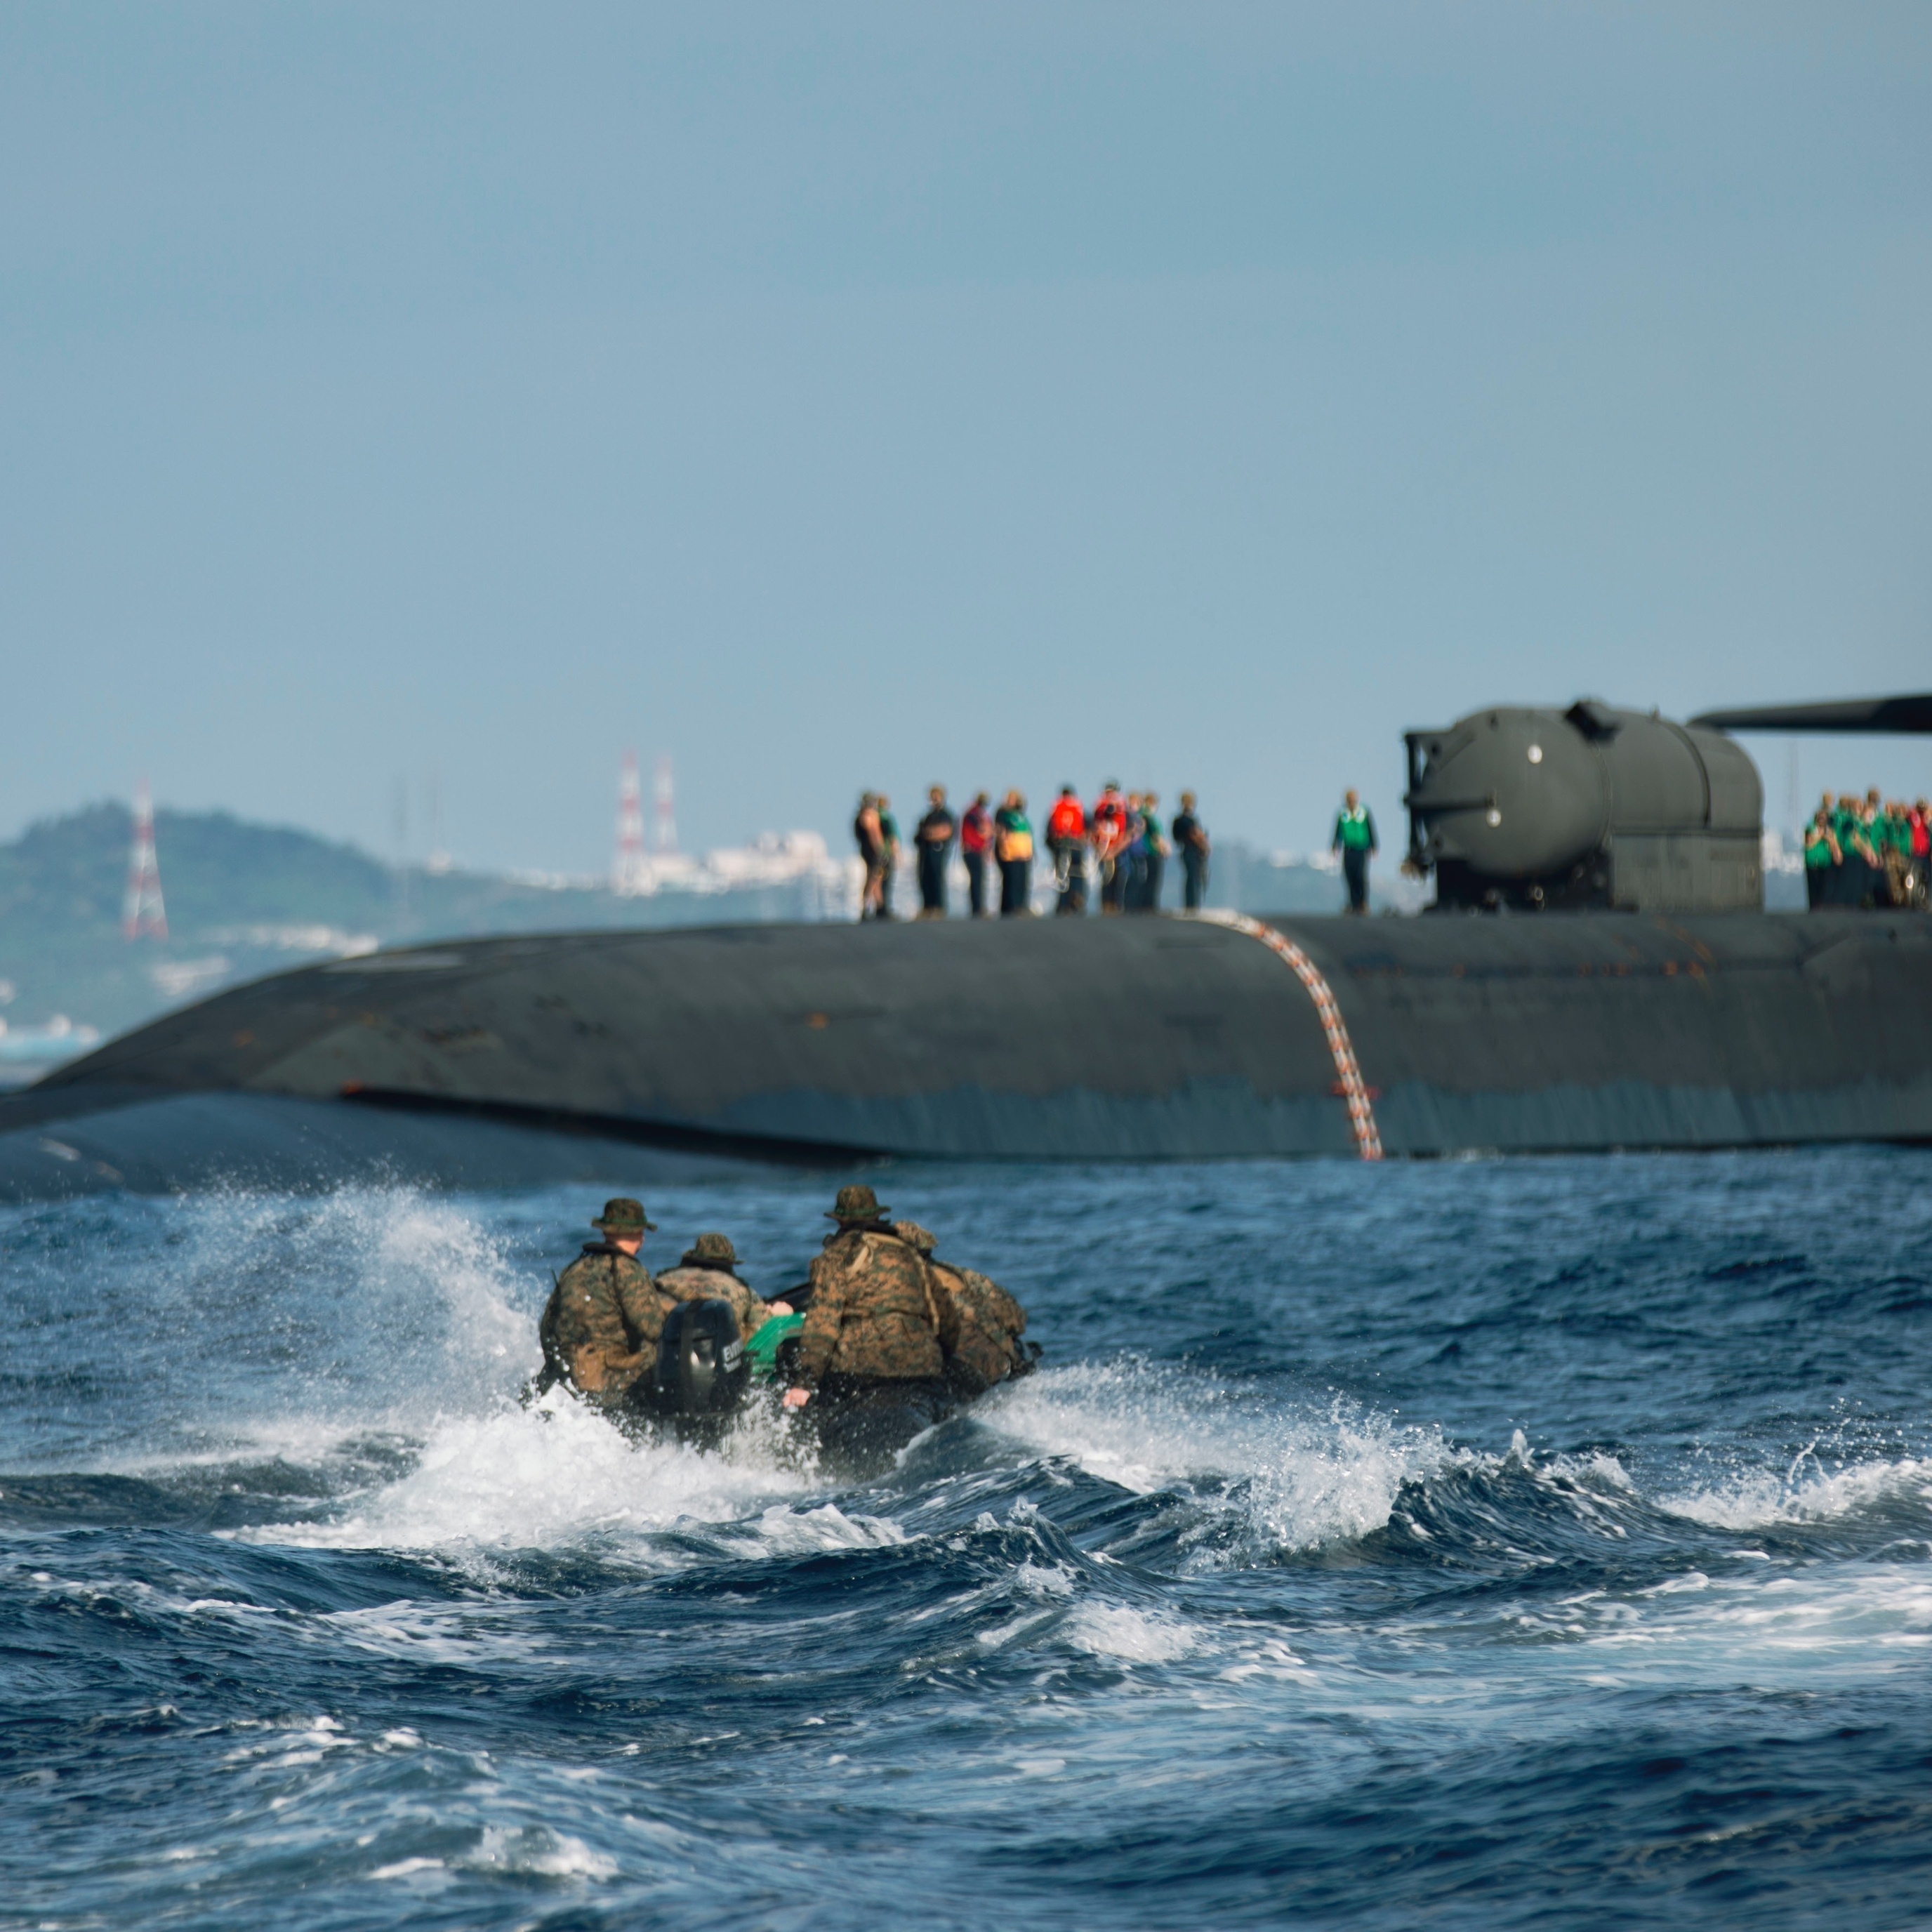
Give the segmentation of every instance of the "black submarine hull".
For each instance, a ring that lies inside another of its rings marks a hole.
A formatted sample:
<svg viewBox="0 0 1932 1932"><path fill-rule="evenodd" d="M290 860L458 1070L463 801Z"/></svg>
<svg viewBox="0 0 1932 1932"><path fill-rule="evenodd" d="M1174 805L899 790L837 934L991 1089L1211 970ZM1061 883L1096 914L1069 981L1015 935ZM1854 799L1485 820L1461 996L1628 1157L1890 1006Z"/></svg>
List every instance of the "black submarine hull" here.
<svg viewBox="0 0 1932 1932"><path fill-rule="evenodd" d="M1932 921L1912 914L1625 915L1549 912L1528 917L1284 918L1234 923L1208 917L720 927L463 941L310 967L226 992L119 1039L0 1106L0 1132L169 1094L233 1093L478 1114L673 1147L770 1156L1134 1160L1720 1147L1852 1139L1932 1141Z"/></svg>

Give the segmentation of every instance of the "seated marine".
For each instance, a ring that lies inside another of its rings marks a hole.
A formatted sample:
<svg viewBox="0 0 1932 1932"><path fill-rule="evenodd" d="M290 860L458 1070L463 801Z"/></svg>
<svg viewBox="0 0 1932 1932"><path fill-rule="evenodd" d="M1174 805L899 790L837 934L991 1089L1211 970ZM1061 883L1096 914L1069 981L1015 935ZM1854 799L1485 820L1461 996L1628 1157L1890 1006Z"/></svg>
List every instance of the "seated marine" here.
<svg viewBox="0 0 1932 1932"><path fill-rule="evenodd" d="M539 1324L545 1364L537 1386L539 1394L561 1380L600 1408L611 1411L626 1406L639 1384L651 1376L665 1316L676 1302L660 1292L638 1258L645 1232L655 1231L638 1200L620 1196L608 1201L602 1215L591 1222L602 1238L584 1244L579 1256L559 1276Z"/></svg>
<svg viewBox="0 0 1932 1932"><path fill-rule="evenodd" d="M1022 1342L1028 1317L1015 1298L982 1274L938 1261L935 1238L919 1223L901 1220L892 1225L896 1234L922 1253L942 1294L940 1337L947 1379L958 1393L968 1399L982 1394L1001 1381L1031 1372L1037 1352Z"/></svg>
<svg viewBox="0 0 1932 1932"><path fill-rule="evenodd" d="M922 1252L896 1232L869 1186L842 1187L828 1217L838 1224L810 1266L811 1298L798 1339L791 1384L782 1399L788 1408L802 1408L816 1396L836 1403L881 1393L916 1399L942 1399L949 1394L941 1340L942 1294Z"/></svg>
<svg viewBox="0 0 1932 1932"><path fill-rule="evenodd" d="M793 1313L790 1304L778 1299L768 1304L736 1274L736 1257L733 1242L722 1233L702 1233L681 1258L679 1265L655 1278L658 1292L681 1300L723 1300L730 1304L739 1322L741 1339L748 1342L768 1319Z"/></svg>

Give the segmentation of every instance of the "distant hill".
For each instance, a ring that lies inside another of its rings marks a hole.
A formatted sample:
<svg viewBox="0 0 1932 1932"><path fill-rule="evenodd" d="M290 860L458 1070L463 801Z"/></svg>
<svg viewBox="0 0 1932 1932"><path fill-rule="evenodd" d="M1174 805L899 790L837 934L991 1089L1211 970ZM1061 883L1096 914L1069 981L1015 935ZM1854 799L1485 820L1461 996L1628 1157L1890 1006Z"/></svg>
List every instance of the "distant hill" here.
<svg viewBox="0 0 1932 1932"><path fill-rule="evenodd" d="M133 823L125 806L104 803L34 825L0 850L0 1008L16 1049L59 1016L109 1035L218 986L321 958L395 944L502 932L636 927L716 920L820 916L827 884L810 869L808 852L787 876L629 898L584 884L555 887L480 874L388 867L356 848L294 830L251 824L226 813L157 812L156 839L170 937L125 940L120 926ZM781 851L764 871L784 874L787 855Z"/></svg>
<svg viewBox="0 0 1932 1932"><path fill-rule="evenodd" d="M386 914L394 899L389 870L357 850L298 831L246 824L227 813L188 814L163 811L157 814L157 836L170 926L188 935L237 920L365 926ZM126 807L103 802L32 826L10 845L0 846L0 946L18 940L27 922L45 939L118 940L132 828Z"/></svg>
<svg viewBox="0 0 1932 1932"><path fill-rule="evenodd" d="M634 928L698 922L850 916L850 879L809 833L670 864L660 890L649 896L622 896L588 882L552 885L472 872L390 867L356 848L298 830L249 824L227 813L158 812L155 834L170 937L126 940L120 924L133 824L125 806L106 802L34 825L0 851L0 1067L17 1079L82 1046L226 985L317 959L391 945L500 932ZM1318 866L1228 841L1215 854L1210 904L1264 912L1335 911L1342 902L1340 878ZM45 1030L64 1018L81 1032L50 1037ZM1178 866L1170 865L1167 900L1179 897Z"/></svg>

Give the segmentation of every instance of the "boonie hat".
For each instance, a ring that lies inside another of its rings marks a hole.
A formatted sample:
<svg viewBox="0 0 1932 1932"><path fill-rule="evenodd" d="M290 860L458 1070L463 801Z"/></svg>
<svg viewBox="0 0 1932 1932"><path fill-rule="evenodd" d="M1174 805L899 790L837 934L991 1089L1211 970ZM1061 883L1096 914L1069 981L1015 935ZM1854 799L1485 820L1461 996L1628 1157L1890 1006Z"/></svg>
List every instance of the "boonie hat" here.
<svg viewBox="0 0 1932 1932"><path fill-rule="evenodd" d="M888 1211L880 1206L874 1190L867 1185L852 1185L841 1188L836 1197L834 1208L824 1216L844 1224L868 1223L884 1221Z"/></svg>
<svg viewBox="0 0 1932 1932"><path fill-rule="evenodd" d="M614 1197L606 1202L602 1216L593 1220L590 1225L607 1233L629 1234L656 1231L656 1225L647 1221L641 1202L628 1197Z"/></svg>
<svg viewBox="0 0 1932 1932"><path fill-rule="evenodd" d="M681 1258L681 1265L709 1265L727 1268L734 1267L737 1258L733 1242L722 1233L702 1233Z"/></svg>

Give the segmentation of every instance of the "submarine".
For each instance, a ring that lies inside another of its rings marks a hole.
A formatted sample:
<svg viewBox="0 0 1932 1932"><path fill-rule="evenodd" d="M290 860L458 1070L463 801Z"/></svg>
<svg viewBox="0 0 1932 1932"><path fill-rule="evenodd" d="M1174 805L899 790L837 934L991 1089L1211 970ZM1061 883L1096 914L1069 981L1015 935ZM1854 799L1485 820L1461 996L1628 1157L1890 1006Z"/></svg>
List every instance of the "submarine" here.
<svg viewBox="0 0 1932 1932"><path fill-rule="evenodd" d="M1164 1161L1288 1156L1414 1156L1932 1139L1932 918L1898 908L1768 914L1763 908L1761 779L1731 730L1932 731L1932 695L1668 718L1586 700L1567 708L1495 707L1406 736L1409 867L1435 879L1435 905L1418 916L1266 916L1222 914L695 928L461 940L332 961L228 990L115 1040L0 1105L0 1135L199 1094L304 1102L380 1137L382 1124L457 1116L700 1155L837 1164L875 1159Z"/></svg>

